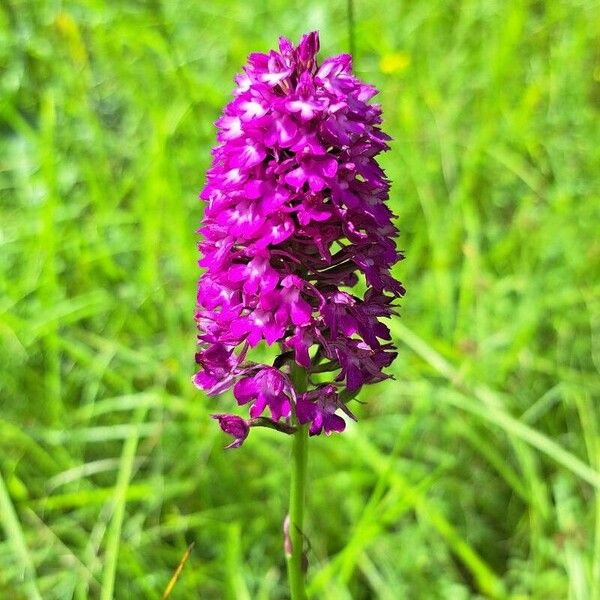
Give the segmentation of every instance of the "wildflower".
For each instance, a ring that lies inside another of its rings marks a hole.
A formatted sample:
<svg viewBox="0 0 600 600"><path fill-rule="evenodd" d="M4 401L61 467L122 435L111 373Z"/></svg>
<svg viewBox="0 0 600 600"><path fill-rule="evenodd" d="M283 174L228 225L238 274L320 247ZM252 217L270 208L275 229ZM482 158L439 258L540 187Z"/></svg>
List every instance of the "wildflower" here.
<svg viewBox="0 0 600 600"><path fill-rule="evenodd" d="M310 392L303 394L298 400L296 406L296 414L300 424L311 423L309 430L310 435L318 435L323 431L329 436L333 431L340 432L344 431L345 427L345 421L339 416L334 413L339 408L348 413L347 408L345 408L338 398L335 386L331 385L327 385Z"/></svg>
<svg viewBox="0 0 600 600"><path fill-rule="evenodd" d="M391 276L390 268L402 258L393 241L397 231L387 204L389 183L375 156L388 149L389 137L381 129L381 108L369 102L378 90L353 76L351 56L343 54L317 62L318 33L305 34L297 47L281 37L278 51L251 54L242 74L237 77L234 97L216 123L218 143L201 197L205 202L199 265L205 269L199 281L196 318L200 349L195 357L200 369L193 382L212 396L232 388L239 405L250 405L250 420L230 415L215 415L224 431L236 437L230 448L242 445L251 426L271 422L275 428L286 432L293 423L308 424L311 435L344 431L345 423L339 412L353 417L342 399L355 395L362 386L389 378L383 371L396 356L384 319L394 314L393 301L404 294L404 287ZM260 342L279 348L273 365L255 363L246 359ZM292 362L308 374L308 390L296 390L289 375ZM315 373L331 372L331 381L325 385L310 378ZM352 291L360 281L365 292Z"/></svg>
<svg viewBox="0 0 600 600"><path fill-rule="evenodd" d="M215 414L211 417L219 421L219 424L222 430L226 433L233 436L236 439L226 447L227 449L239 447L243 443L249 432L249 423L238 416L226 414Z"/></svg>
<svg viewBox="0 0 600 600"><path fill-rule="evenodd" d="M254 401L250 411L250 416L254 418L259 417L268 405L272 416L275 421L290 415L290 403L289 396L285 393L289 386L284 375L274 368L266 367L257 372L256 375L239 380L234 387L234 394L239 404L245 404Z"/></svg>

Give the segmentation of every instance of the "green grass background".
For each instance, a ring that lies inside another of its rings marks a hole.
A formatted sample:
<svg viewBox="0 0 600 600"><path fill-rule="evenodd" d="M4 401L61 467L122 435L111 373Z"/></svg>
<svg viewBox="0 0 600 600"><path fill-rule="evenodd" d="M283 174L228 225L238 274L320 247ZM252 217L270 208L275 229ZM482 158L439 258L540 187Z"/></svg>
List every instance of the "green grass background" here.
<svg viewBox="0 0 600 600"><path fill-rule="evenodd" d="M0 599L159 598L189 542L196 545L171 598L277 599L287 597L280 525L287 505L289 439L269 430L256 430L240 451L223 451L226 440L208 414L232 407L231 395L209 400L192 387L197 228L203 210L197 199L215 137L213 122L232 92L232 79L250 51L272 48L281 33L297 40L302 31L320 29L323 56L348 50L345 1L46 1L4 0L0 4ZM386 127L395 140L383 163L393 183L392 200L407 257L396 271L409 290L392 330L401 352L392 370L397 379L365 390L354 408L361 420L343 435L310 440L308 522L311 599L449 599L485 598L597 600L600 596L600 196L600 2L591 0L355 1L357 74L380 87Z"/></svg>

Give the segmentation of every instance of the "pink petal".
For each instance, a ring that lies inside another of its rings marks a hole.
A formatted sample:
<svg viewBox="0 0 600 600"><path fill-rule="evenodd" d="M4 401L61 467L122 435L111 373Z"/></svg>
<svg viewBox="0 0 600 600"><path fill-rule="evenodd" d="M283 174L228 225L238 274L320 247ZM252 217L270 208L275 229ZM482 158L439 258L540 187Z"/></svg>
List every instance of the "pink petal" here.
<svg viewBox="0 0 600 600"><path fill-rule="evenodd" d="M284 179L287 184L298 188L302 187L302 186L306 180L307 176L303 167L301 166L286 174Z"/></svg>
<svg viewBox="0 0 600 600"><path fill-rule="evenodd" d="M236 383L233 389L234 396L239 404L245 404L255 398L258 392L256 383L253 378L244 378Z"/></svg>
<svg viewBox="0 0 600 600"><path fill-rule="evenodd" d="M292 321L295 325L299 326L306 325L311 322L312 310L310 306L306 301L299 297L298 300L292 304L291 309L291 315Z"/></svg>

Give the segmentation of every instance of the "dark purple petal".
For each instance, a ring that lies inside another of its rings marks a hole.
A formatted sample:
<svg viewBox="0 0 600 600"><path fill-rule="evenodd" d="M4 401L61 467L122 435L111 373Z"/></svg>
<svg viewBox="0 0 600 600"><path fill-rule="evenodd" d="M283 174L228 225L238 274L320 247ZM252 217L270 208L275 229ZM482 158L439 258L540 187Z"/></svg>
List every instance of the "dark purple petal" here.
<svg viewBox="0 0 600 600"><path fill-rule="evenodd" d="M335 414L335 411L343 406L340 402L334 386L330 385L326 385L304 394L298 399L296 407L296 413L299 423L303 424L310 423L309 432L311 436L318 435L324 431L328 436L333 432L342 432L345 428L345 421L340 416Z"/></svg>
<svg viewBox="0 0 600 600"><path fill-rule="evenodd" d="M343 418L337 415L333 414L325 414L323 421L323 428L326 434L329 435L333 432L342 432L345 430L346 424Z"/></svg>
<svg viewBox="0 0 600 600"><path fill-rule="evenodd" d="M226 447L227 449L239 447L247 437L249 432L249 423L238 416L226 414L214 414L210 416L219 421L219 424L222 430L229 435L233 436L236 439Z"/></svg>
<svg viewBox="0 0 600 600"><path fill-rule="evenodd" d="M314 420L317 416L319 412L316 403L310 401L304 396L298 399L296 406L296 415L300 424L305 424Z"/></svg>

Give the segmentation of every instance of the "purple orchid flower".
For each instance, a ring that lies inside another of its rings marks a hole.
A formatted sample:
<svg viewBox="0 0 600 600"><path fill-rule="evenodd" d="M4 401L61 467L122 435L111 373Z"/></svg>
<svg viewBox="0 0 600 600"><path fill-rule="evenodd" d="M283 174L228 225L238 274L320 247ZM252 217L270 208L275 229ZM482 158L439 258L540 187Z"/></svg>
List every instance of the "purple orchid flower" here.
<svg viewBox="0 0 600 600"><path fill-rule="evenodd" d="M307 393L299 397L296 405L296 412L299 423L303 424L310 423L309 432L310 436L319 435L323 430L327 436L334 432L344 432L346 425L344 419L335 413L339 407L347 413L347 409L342 405L339 399L334 385L327 385Z"/></svg>
<svg viewBox="0 0 600 600"><path fill-rule="evenodd" d="M204 270L198 285L196 321L200 348L195 357L200 369L194 378L195 385L213 395L232 389L239 405L250 405L250 420L232 415L215 415L224 431L236 439L228 447L238 447L246 439L250 426L270 424L286 433L297 424L309 424L310 435L344 431L346 424L340 413L353 417L343 400L355 395L362 386L389 378L383 371L397 355L383 320L394 314L394 301L404 295L404 287L391 275L391 267L402 258L393 241L398 231L391 220L395 217L387 205L389 182L375 157L388 149L389 137L381 129L381 108L369 102L378 90L353 76L351 56L344 54L318 62L319 38L316 32L304 35L298 46L281 37L278 51L251 54L242 74L237 77L234 97L216 123L218 143L201 197L205 203L199 264ZM261 342L281 351L272 366L247 361ZM291 364L307 373L308 390L295 390L290 377ZM312 379L314 373L331 372L330 383L324 384ZM349 290L361 282L364 292Z"/></svg>
<svg viewBox="0 0 600 600"><path fill-rule="evenodd" d="M240 446L246 438L249 432L249 423L240 417L238 416L226 414L212 414L212 418L218 420L221 428L225 433L232 436L236 439L225 448L227 449L236 448Z"/></svg>

